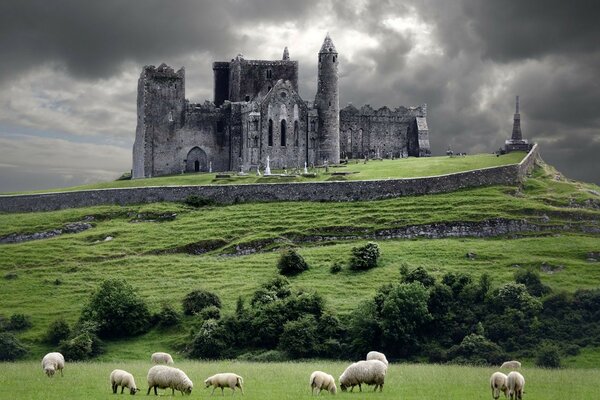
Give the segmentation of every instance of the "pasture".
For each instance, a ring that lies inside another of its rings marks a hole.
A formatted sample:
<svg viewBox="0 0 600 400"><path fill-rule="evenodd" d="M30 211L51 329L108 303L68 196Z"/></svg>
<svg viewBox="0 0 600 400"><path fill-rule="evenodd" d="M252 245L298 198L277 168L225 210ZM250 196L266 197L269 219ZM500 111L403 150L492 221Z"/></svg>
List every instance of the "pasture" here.
<svg viewBox="0 0 600 400"><path fill-rule="evenodd" d="M479 400L492 398L489 386L489 377L497 368L456 366L425 364L393 364L389 367L383 392L372 393L372 387L364 386L362 395L358 393L358 387L351 393L340 392L338 378L349 362L317 361L278 363L254 363L230 361L206 362L175 360L175 366L183 370L195 384L190 398L210 397L210 389L205 389L203 383L205 378L217 372L235 372L244 378L244 399L293 399L310 398L309 377L313 370L322 370L333 375L338 386L338 398L357 399L400 399L404 400L445 399ZM109 382L110 372L116 368L126 369L134 375L137 386L142 390L136 395L146 397L147 386L146 375L150 365L149 356L147 361L66 363L64 377L46 378L38 361L7 363L1 364L0 385L2 392L0 397L14 399L114 399ZM525 367L521 371L526 380L524 400L589 400L599 398L598 380L600 376L600 369L567 369L553 370ZM158 391L160 396L171 396L171 389ZM231 391L225 388L225 397L231 397ZM324 392L320 395L327 398L328 393ZM215 396L221 396L216 389ZM182 397L177 391L175 397Z"/></svg>

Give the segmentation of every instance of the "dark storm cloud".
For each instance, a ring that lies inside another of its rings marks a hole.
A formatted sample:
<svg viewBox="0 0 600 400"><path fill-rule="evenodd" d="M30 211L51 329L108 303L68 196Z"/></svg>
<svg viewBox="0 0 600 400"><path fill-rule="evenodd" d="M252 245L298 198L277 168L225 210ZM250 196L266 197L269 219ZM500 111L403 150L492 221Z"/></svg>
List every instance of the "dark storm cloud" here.
<svg viewBox="0 0 600 400"><path fill-rule="evenodd" d="M205 51L218 55L230 55L244 39L236 36L231 29L235 26L252 23L267 16L275 20L284 21L300 17L315 4L311 0L289 3L262 0L257 2L237 1L184 0L172 1L151 0L139 1L112 0L96 1L66 0L21 0L0 2L0 79L4 79L46 62L64 63L70 72L77 77L90 78L107 77L119 70L123 61L132 60L144 63L188 53Z"/></svg>

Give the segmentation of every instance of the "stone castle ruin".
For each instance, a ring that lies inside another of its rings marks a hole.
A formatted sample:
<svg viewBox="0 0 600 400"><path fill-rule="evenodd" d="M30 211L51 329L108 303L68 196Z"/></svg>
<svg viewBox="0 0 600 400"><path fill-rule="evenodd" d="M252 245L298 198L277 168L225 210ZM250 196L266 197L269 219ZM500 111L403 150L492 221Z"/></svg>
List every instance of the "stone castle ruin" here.
<svg viewBox="0 0 600 400"><path fill-rule="evenodd" d="M298 61L290 60L288 50L284 50L282 61L246 60L241 54L229 62L214 62L214 101L201 104L190 103L185 97L185 72L183 68L176 72L166 65L144 67L139 78L137 104L138 116L133 155L132 178L143 178L187 172L214 171L254 171L265 168L268 158L271 168L293 169L311 165L336 164L343 158L430 156L426 106L373 109L368 105L357 108L351 105L339 110L338 69L338 52L328 34L318 54L318 86L314 102L305 101L298 95Z"/></svg>

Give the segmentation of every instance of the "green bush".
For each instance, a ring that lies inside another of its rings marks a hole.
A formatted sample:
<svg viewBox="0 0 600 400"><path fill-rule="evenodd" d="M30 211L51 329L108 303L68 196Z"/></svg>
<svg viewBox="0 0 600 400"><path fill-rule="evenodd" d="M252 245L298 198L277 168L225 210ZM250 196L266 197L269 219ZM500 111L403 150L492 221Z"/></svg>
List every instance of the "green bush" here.
<svg viewBox="0 0 600 400"><path fill-rule="evenodd" d="M252 295L251 304L253 307L257 307L276 301L284 299L290 296L292 292L289 281L284 276L278 276L263 285Z"/></svg>
<svg viewBox="0 0 600 400"><path fill-rule="evenodd" d="M193 358L214 359L228 356L224 352L227 348L227 344L224 339L226 337L226 333L217 320L208 320L203 323L199 329L194 335L188 349L188 355Z"/></svg>
<svg viewBox="0 0 600 400"><path fill-rule="evenodd" d="M472 333L466 336L461 343L450 348L447 355L450 360L456 363L463 364L487 365L500 363L507 357L501 348L501 347L487 339L484 336Z"/></svg>
<svg viewBox="0 0 600 400"><path fill-rule="evenodd" d="M277 266L278 269L281 274L287 276L291 276L296 275L300 273L309 269L308 265L302 256L292 249L288 249L282 253L278 261Z"/></svg>
<svg viewBox="0 0 600 400"><path fill-rule="evenodd" d="M8 330L16 331L20 331L28 329L32 326L32 324L29 316L21 313L16 313L11 316L7 326Z"/></svg>
<svg viewBox="0 0 600 400"><path fill-rule="evenodd" d="M166 328L179 325L181 321L181 316L179 312L172 306L167 304L163 304L160 311L155 315L155 319L156 323L159 328Z"/></svg>
<svg viewBox="0 0 600 400"><path fill-rule="evenodd" d="M213 305L211 306L206 307L199 312L198 315L202 320L206 320L210 319L219 320L221 317L220 309Z"/></svg>
<svg viewBox="0 0 600 400"><path fill-rule="evenodd" d="M281 350L285 351L293 357L298 358L314 356L316 355L316 347L319 343L317 333L317 326L315 317L311 315L306 315L297 320L286 322L283 328L283 332L280 337L280 341L279 346Z"/></svg>
<svg viewBox="0 0 600 400"><path fill-rule="evenodd" d="M525 285L529 293L534 296L539 297L543 296L551 292L551 287L544 285L541 281L539 273L535 271L527 269L519 269L514 274L515 282L520 283Z"/></svg>
<svg viewBox="0 0 600 400"><path fill-rule="evenodd" d="M402 278L402 282L405 283L420 282L423 286L427 288L432 287L435 283L435 278L430 274L422 267L418 267L411 271L406 273Z"/></svg>
<svg viewBox="0 0 600 400"><path fill-rule="evenodd" d="M150 314L144 301L140 298L129 284L119 279L108 279L101 284L98 291L92 295L88 303L84 308L79 321L84 322L88 321L96 325L98 336L102 338L113 338L134 336L146 332L149 327Z"/></svg>
<svg viewBox="0 0 600 400"><path fill-rule="evenodd" d="M559 350L557 346L553 344L543 344L538 350L536 361L536 365L540 367L551 368L559 368L561 364L560 354Z"/></svg>
<svg viewBox="0 0 600 400"><path fill-rule="evenodd" d="M221 307L221 302L220 298L216 294L206 290L202 289L198 289L191 292L187 294L184 298L182 302L183 310L185 315L193 315L199 312L205 308L210 306Z"/></svg>
<svg viewBox="0 0 600 400"><path fill-rule="evenodd" d="M45 335L44 340L47 343L54 345L58 345L62 341L68 338L71 333L70 327L66 321L62 317L53 321L49 326Z"/></svg>
<svg viewBox="0 0 600 400"><path fill-rule="evenodd" d="M380 249L377 243L372 242L368 242L366 245L362 246L355 247L351 249L352 255L349 264L350 270L367 270L376 267L378 260L380 256Z"/></svg>
<svg viewBox="0 0 600 400"><path fill-rule="evenodd" d="M13 361L21 358L27 354L27 350L23 344L18 340L18 338L11 333L7 332L0 332L0 361Z"/></svg>
<svg viewBox="0 0 600 400"><path fill-rule="evenodd" d="M335 274L336 274L342 271L343 267L343 263L337 261L333 263L333 264L330 268L330 273Z"/></svg>

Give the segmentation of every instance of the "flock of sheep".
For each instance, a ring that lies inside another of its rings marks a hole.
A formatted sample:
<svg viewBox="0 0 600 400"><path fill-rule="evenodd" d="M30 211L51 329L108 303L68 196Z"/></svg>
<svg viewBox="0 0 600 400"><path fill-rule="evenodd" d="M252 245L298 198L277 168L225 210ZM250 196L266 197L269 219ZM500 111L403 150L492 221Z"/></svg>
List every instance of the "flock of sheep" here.
<svg viewBox="0 0 600 400"><path fill-rule="evenodd" d="M351 393L356 385L362 392L362 384L375 386L374 391L378 389L382 391L388 366L388 361L383 353L372 351L367 354L366 360L356 362L347 367L339 378L340 389L346 392L349 387ZM152 353L151 360L154 366L149 369L147 377L148 387L147 396L154 388L154 394L158 396L157 389L172 389L172 395L177 390L184 394L191 394L193 383L182 370L169 366L173 364L173 359L170 354L162 352ZM501 392L512 400L521 400L525 383L524 377L518 372L513 370L521 368L521 363L517 361L507 361L500 368L514 369L507 375L501 372L494 372L489 380L493 398L497 400ZM206 388L213 386L212 395L217 388L221 388L222 394L225 388L231 388L234 394L237 387L243 395L243 378L233 373L220 373L207 378L204 382ZM118 387L121 386L121 395L126 387L132 395L141 390L137 387L132 373L119 369L114 369L110 375L110 382L113 393L117 393ZM315 371L311 374L309 384L313 395L316 389L318 395L323 389L332 394L337 394L337 387L333 376L321 371ZM56 371L60 371L62 377L65 364L64 357L59 352L53 352L45 355L42 361L42 367L47 376L52 377Z"/></svg>

